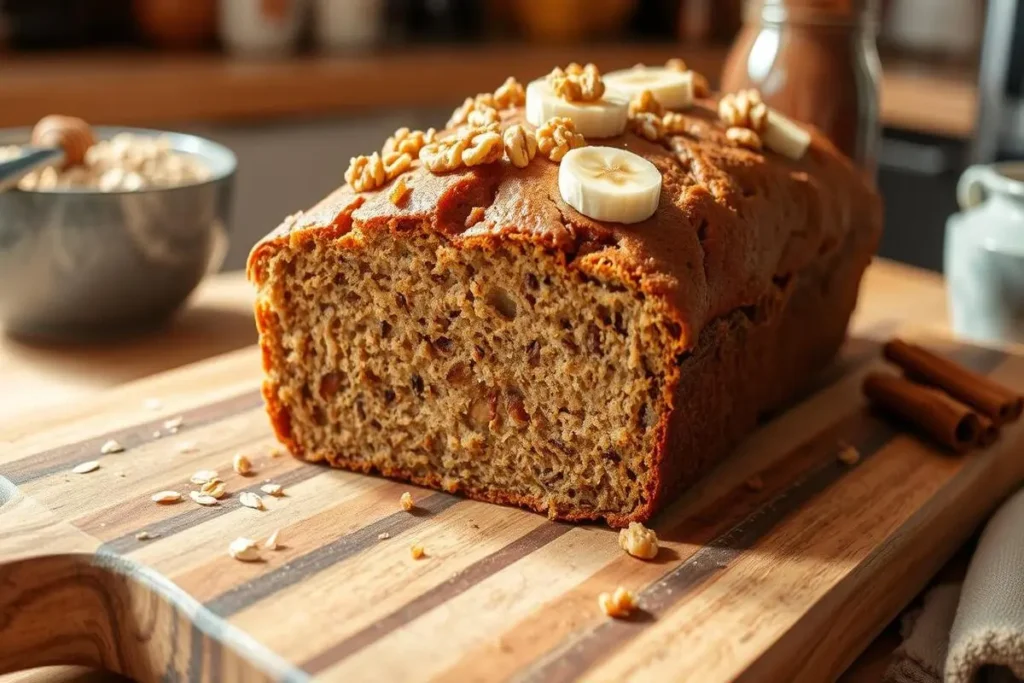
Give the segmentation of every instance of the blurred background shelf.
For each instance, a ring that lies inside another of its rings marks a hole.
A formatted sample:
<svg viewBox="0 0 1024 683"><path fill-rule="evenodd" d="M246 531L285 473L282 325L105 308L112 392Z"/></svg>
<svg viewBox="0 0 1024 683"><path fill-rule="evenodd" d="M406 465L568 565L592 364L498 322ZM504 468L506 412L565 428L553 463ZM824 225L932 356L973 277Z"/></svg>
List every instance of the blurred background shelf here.
<svg viewBox="0 0 1024 683"><path fill-rule="evenodd" d="M455 107L467 94L491 90L508 74L525 81L547 72L553 65L576 61L593 61L607 71L640 62L657 63L680 56L714 82L720 72L728 47L689 47L677 44L629 44L574 46L501 44L404 48L399 51L346 56L305 56L260 60L238 60L215 53L157 53L137 50L22 55L5 58L0 69L0 126L30 125L52 111L73 114L95 122L156 126L190 122L265 121L293 117L325 116L396 108ZM977 93L975 70L902 59L885 63L881 113L886 126L954 138L969 138L974 128Z"/></svg>

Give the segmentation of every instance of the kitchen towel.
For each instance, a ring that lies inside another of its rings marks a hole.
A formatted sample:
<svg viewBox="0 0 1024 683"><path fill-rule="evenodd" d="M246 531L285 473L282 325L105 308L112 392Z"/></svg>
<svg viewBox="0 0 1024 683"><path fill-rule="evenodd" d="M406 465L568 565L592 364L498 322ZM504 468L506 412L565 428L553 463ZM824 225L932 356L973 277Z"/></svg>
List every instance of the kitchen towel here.
<svg viewBox="0 0 1024 683"><path fill-rule="evenodd" d="M894 683L1001 683L1024 679L1024 488L1006 501L986 525L962 585L946 584L935 587L925 596L923 609L906 617L907 635L886 675L886 681Z"/></svg>

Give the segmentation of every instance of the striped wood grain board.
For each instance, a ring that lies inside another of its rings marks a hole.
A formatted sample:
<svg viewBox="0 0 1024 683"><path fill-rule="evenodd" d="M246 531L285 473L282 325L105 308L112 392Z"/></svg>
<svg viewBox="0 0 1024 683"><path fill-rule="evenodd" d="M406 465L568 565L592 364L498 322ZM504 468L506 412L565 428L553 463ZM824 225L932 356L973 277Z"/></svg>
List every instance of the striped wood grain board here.
<svg viewBox="0 0 1024 683"><path fill-rule="evenodd" d="M404 513L397 502L407 485L270 456L273 444L258 392L259 354L248 349L121 388L60 416L6 426L0 442L0 673L57 662L105 667L140 680L518 680L827 680L835 677L918 590L991 509L1024 477L1021 425L1013 426L992 449L958 458L940 453L868 412L859 394L860 378L882 363L872 343L853 341L813 395L767 423L725 463L656 519L664 550L654 563L623 555L611 529L553 523L536 514L412 488L420 509ZM1024 388L1024 359L929 339L926 343L1016 388ZM201 507L187 499L189 475L200 468L219 469L232 494L216 507ZM637 591L642 611L626 622L609 620L597 610L596 595L622 584ZM237 536L262 538L280 528L283 547L251 565L227 557L226 545ZM266 512L240 506L239 491L258 491L265 478L286 485L286 497L265 499ZM254 477L235 476L229 462L236 451L248 452L257 466ZM864 459L852 468L836 461L840 441L856 445ZM179 505L156 505L149 496L166 488L187 494ZM102 468L89 474L71 474L73 465L96 458ZM163 420L181 415L184 423L176 435L162 430ZM100 456L100 445L113 437L127 450ZM427 557L415 562L408 551L413 540L425 545ZM164 402L157 412L142 407L149 396ZM765 483L759 491L744 484L755 474ZM196 442L195 452L179 452L185 441Z"/></svg>

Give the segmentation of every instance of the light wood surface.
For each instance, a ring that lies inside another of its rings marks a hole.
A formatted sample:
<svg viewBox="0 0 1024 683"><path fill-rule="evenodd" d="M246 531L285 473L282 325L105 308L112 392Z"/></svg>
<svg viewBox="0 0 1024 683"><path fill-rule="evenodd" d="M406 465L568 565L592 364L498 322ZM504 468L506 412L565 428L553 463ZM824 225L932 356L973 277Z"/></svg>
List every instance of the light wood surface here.
<svg viewBox="0 0 1024 683"><path fill-rule="evenodd" d="M393 107L456 106L467 94L491 90L508 75L528 80L570 61L594 61L606 70L629 66L637 62L659 63L678 55L715 82L727 52L726 48L638 44L559 47L536 45L504 45L406 49L377 54L252 61L238 61L214 54L171 55L148 53L67 54L7 57L0 73L0 126L30 125L44 115L57 112L75 115L94 123L161 126L201 121L265 120L289 116L324 115ZM882 90L881 115L886 125L960 138L970 137L974 127L977 90L973 72L896 62L886 65Z"/></svg>
<svg viewBox="0 0 1024 683"><path fill-rule="evenodd" d="M361 675L383 664L395 678L481 676L526 669L535 678L586 672L592 677L657 675L671 680L682 666L716 676L775 674L799 681L838 675L932 575L1000 495L1023 475L1008 454L1024 434L1015 427L995 450L961 459L942 456L861 413L856 381L875 361L870 345L853 343L844 372L814 398L767 426L712 477L658 520L669 551L650 565L622 555L609 530L551 524L534 515L413 489L426 514L414 517L398 510L399 485L269 457L271 439L253 390L260 371L251 348L49 413L23 411L0 431L0 471L12 482L0 496L2 583L45 602L31 587L61 585L60 619L24 617L6 627L20 638L13 654L0 633L0 668L52 662L52 642L64 642L63 660L99 664L139 676L193 665L208 678L265 671L296 674L294 663L327 675ZM940 330L945 317L941 280L919 271L883 263L869 270L854 335L886 334L901 324ZM119 346L124 362L114 374L99 369L71 392L79 396L111 384L186 360L143 338ZM170 486L185 492L189 473L204 466L222 470L234 494L217 509L200 508L189 501L165 508L149 502L149 493ZM5 340L0 359L18 358L0 367L0 383L18 371L28 391L44 397L61 381L52 359ZM596 610L595 593L620 583L640 589L650 612L636 621L608 624ZM196 299L196 308L245 314L252 297L237 275L213 279ZM239 534L264 535L280 527L285 547L257 565L242 565L225 557L226 543ZM288 497L267 500L269 512L240 508L237 491L257 488L265 477L287 484ZM964 359L987 364L1004 382L1024 383L1023 362L976 353ZM840 438L855 442L869 458L849 471L832 460ZM229 457L238 448L253 454L259 470L251 479L230 474ZM95 363L95 350L59 354L73 379ZM152 439L164 417L185 415L181 433ZM130 450L101 457L96 449L112 431ZM104 466L90 475L69 474L73 463L99 457ZM90 639L53 638L55 624L69 634L84 623L92 630ZM100 563L83 556L41 560L59 549L99 553ZM413 538L425 543L429 558L413 563L407 551ZM755 471L765 479L765 490L752 492L743 483ZM139 527L162 534L149 542L134 539ZM218 338L216 316L202 317L211 337ZM195 441L198 452L178 453L182 441ZM163 401L156 412L143 406L153 396ZM82 601L83 584L101 601ZM118 636L127 623L134 627L131 639ZM880 670L878 655L864 666ZM868 681L852 672L843 680ZM223 339L206 350L232 345ZM236 341L248 344L249 328ZM159 578L172 578L182 593Z"/></svg>

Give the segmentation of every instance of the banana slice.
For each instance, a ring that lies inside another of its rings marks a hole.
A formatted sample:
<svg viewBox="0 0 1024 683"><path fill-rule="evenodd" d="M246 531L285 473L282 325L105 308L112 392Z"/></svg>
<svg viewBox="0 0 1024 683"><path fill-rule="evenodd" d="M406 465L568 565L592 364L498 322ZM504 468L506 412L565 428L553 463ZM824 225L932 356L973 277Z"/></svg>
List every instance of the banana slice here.
<svg viewBox="0 0 1024 683"><path fill-rule="evenodd" d="M760 133L763 143L769 148L794 160L799 159L804 155L810 143L811 135L803 128L783 115L769 108L764 130Z"/></svg>
<svg viewBox="0 0 1024 683"><path fill-rule="evenodd" d="M552 117L567 117L573 121L578 132L588 139L614 137L623 133L627 125L629 97L621 93L607 91L601 99L595 102L570 102L559 97L545 79L538 79L528 84L526 91L526 120L534 126L539 127Z"/></svg>
<svg viewBox="0 0 1024 683"><path fill-rule="evenodd" d="M642 221L653 215L659 204L662 179L660 172L651 162L631 152L618 148L599 146L588 146L569 151L562 159L559 170L559 191L563 200L582 214L596 220L624 223L634 223Z"/></svg>
<svg viewBox="0 0 1024 683"><path fill-rule="evenodd" d="M608 88L634 96L647 89L666 109L682 109L691 106L694 98L693 74L690 70L682 72L662 67L653 67L637 66L632 68L610 72L602 77Z"/></svg>

